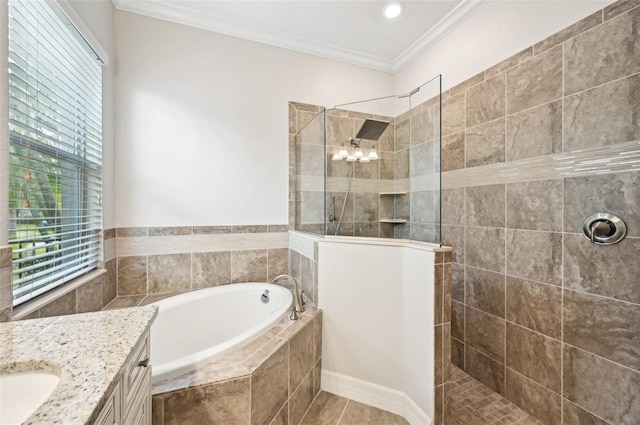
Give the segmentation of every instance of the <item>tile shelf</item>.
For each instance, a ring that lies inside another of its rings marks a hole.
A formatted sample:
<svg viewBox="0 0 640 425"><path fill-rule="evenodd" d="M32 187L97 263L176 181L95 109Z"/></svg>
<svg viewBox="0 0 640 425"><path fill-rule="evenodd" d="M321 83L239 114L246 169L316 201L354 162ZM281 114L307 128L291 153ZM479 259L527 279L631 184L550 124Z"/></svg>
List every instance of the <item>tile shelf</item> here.
<svg viewBox="0 0 640 425"><path fill-rule="evenodd" d="M381 223L400 224L407 223L407 220L401 219L380 219L379 222Z"/></svg>

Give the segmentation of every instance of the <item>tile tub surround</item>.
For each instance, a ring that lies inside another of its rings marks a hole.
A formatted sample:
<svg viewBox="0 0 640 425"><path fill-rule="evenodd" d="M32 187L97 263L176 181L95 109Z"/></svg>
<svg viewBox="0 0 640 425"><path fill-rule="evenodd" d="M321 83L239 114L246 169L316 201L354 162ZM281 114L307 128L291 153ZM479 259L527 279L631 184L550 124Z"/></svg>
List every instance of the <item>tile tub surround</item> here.
<svg viewBox="0 0 640 425"><path fill-rule="evenodd" d="M116 228L117 297L141 296L182 292L231 283L253 281L267 281L289 270L287 225L156 227Z"/></svg>
<svg viewBox="0 0 640 425"><path fill-rule="evenodd" d="M5 373L14 370L16 366L29 369L38 367L60 373L61 380L52 394L25 424L87 424L95 420L107 398L118 380L122 365L133 355L132 350L141 340L142 335L148 331L157 313L157 307L150 306L144 308L92 313L32 320L0 323L0 372Z"/></svg>
<svg viewBox="0 0 640 425"><path fill-rule="evenodd" d="M322 312L314 307L306 310L296 322L285 318L265 333L246 345L190 373L153 385L153 425L167 425L189 423L223 423L227 425L281 424L298 425L320 389Z"/></svg>
<svg viewBox="0 0 640 425"><path fill-rule="evenodd" d="M11 276L12 268L12 249L9 245L5 247L0 247L0 322L6 322L12 320L12 302L13 298L12 293L12 280Z"/></svg>
<svg viewBox="0 0 640 425"><path fill-rule="evenodd" d="M633 1L619 1L491 68L443 95L443 243L454 247L452 270L452 362L486 385L547 424L640 424L640 408L635 397L640 391L640 285L640 169L638 165L640 98L635 94L640 86L640 40L636 29L640 23L640 3ZM591 245L581 232L582 220L597 211L618 214L628 225L628 235L621 243L607 247ZM448 137L458 143L455 149L447 149Z"/></svg>

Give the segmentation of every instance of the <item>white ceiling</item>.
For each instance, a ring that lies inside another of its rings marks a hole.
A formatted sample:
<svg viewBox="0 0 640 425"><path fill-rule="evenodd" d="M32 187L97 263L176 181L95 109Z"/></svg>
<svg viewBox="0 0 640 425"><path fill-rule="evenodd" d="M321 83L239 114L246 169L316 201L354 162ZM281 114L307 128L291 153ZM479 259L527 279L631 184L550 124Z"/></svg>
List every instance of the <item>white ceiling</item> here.
<svg viewBox="0 0 640 425"><path fill-rule="evenodd" d="M233 0L112 0L117 9L149 16L267 44L389 72L397 72L426 50L490 0L419 0L403 1L404 11L400 17L393 19L384 18L381 8L388 2L371 0L349 1L321 0L255 1Z"/></svg>

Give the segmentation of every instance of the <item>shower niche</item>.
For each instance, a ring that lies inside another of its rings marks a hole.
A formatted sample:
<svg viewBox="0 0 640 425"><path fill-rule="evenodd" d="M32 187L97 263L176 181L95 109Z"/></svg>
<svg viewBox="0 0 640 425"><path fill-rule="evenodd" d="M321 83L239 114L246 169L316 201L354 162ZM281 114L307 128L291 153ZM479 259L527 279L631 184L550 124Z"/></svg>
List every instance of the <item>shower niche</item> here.
<svg viewBox="0 0 640 425"><path fill-rule="evenodd" d="M295 103L290 103L290 122L291 134L290 193L293 227L297 230L327 235L404 239L441 244L440 220L441 94L441 77L437 76L409 93L347 103L328 108L319 106Z"/></svg>

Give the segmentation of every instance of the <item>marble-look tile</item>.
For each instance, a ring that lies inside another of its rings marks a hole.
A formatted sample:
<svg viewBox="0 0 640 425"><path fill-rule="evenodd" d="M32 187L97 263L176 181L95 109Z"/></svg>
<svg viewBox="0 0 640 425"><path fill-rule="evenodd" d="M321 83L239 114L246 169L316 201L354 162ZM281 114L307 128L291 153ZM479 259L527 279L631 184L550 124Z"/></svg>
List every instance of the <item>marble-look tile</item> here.
<svg viewBox="0 0 640 425"><path fill-rule="evenodd" d="M410 121L409 119L396 122L394 131L395 131L394 151L396 152L407 149L410 147L411 142L410 138L411 134Z"/></svg>
<svg viewBox="0 0 640 425"><path fill-rule="evenodd" d="M442 225L442 243L447 246L453 247L454 249L452 256L452 261L459 264L464 264L464 242L465 228L462 226L454 226Z"/></svg>
<svg viewBox="0 0 640 425"><path fill-rule="evenodd" d="M445 136L465 130L466 126L465 103L465 94L461 93L442 101L442 135Z"/></svg>
<svg viewBox="0 0 640 425"><path fill-rule="evenodd" d="M443 303L444 301L443 310L443 322L447 323L451 321L451 295L452 287L451 289L452 271L452 265L453 264L449 263L444 264L443 277Z"/></svg>
<svg viewBox="0 0 640 425"><path fill-rule="evenodd" d="M618 215L626 223L628 236L640 237L640 172L632 172L565 178L564 183L564 232L582 233L582 224L585 219L595 213L600 212Z"/></svg>
<svg viewBox="0 0 640 425"><path fill-rule="evenodd" d="M267 256L268 254L268 281L270 281L274 278L279 275L288 273L288 248L278 248L276 249L268 249Z"/></svg>
<svg viewBox="0 0 640 425"><path fill-rule="evenodd" d="M585 32L570 40L565 45L564 63L565 69L565 96L597 86L640 72L640 35L636 29L640 23L640 9L636 9L608 21L590 31Z"/></svg>
<svg viewBox="0 0 640 425"><path fill-rule="evenodd" d="M442 324L434 326L434 382L436 386L444 384L443 383L443 325Z"/></svg>
<svg viewBox="0 0 640 425"><path fill-rule="evenodd" d="M374 221L370 221L366 222L357 222L353 223L353 236L364 237L379 237L380 231L380 226L378 222Z"/></svg>
<svg viewBox="0 0 640 425"><path fill-rule="evenodd" d="M394 214L395 218L401 218L409 220L410 216L411 194L407 194L405 195L400 195L394 196Z"/></svg>
<svg viewBox="0 0 640 425"><path fill-rule="evenodd" d="M76 293L77 313L82 313L99 311L104 307L102 297L104 282L106 275L102 275L97 278L92 280L77 288Z"/></svg>
<svg viewBox="0 0 640 425"><path fill-rule="evenodd" d="M435 387L434 396L434 412L433 425L445 425L444 410L444 385L439 385Z"/></svg>
<svg viewBox="0 0 640 425"><path fill-rule="evenodd" d="M321 192L307 191L299 192L299 198L297 199L296 216L297 224L301 225L305 224L309 224L313 225L318 223L322 224L324 220L324 194Z"/></svg>
<svg viewBox="0 0 640 425"><path fill-rule="evenodd" d="M505 272L505 229L498 228L466 227L466 240L465 253L466 259L465 264L471 266L501 273Z"/></svg>
<svg viewBox="0 0 640 425"><path fill-rule="evenodd" d="M563 396L601 418L616 424L633 424L640 423L640 404L637 399L640 389L640 373L597 356L565 344L563 350Z"/></svg>
<svg viewBox="0 0 640 425"><path fill-rule="evenodd" d="M459 368L464 368L464 343L452 337L451 348L451 360L453 365Z"/></svg>
<svg viewBox="0 0 640 425"><path fill-rule="evenodd" d="M465 299L467 305L502 318L505 317L505 275L474 268L466 266L465 293Z"/></svg>
<svg viewBox="0 0 640 425"><path fill-rule="evenodd" d="M606 21L615 17L619 15L640 5L640 0L618 0L604 8L603 13L604 20Z"/></svg>
<svg viewBox="0 0 640 425"><path fill-rule="evenodd" d="M379 195L376 193L354 193L354 221L366 222L367 221L378 221L379 217Z"/></svg>
<svg viewBox="0 0 640 425"><path fill-rule="evenodd" d="M12 251L11 247L2 247L4 248L0 248L0 268L4 268L11 267L12 263Z"/></svg>
<svg viewBox="0 0 640 425"><path fill-rule="evenodd" d="M147 256L133 256L131 257L117 257L117 270L118 296L146 294L147 292Z"/></svg>
<svg viewBox="0 0 640 425"><path fill-rule="evenodd" d="M152 399L151 425L164 425L164 412L163 397L159 396L153 396Z"/></svg>
<svg viewBox="0 0 640 425"><path fill-rule="evenodd" d="M456 170L465 168L465 132L461 131L444 137L442 139L442 170L443 172Z"/></svg>
<svg viewBox="0 0 640 425"><path fill-rule="evenodd" d="M316 112L309 113L298 110L297 117L299 131L298 134L301 145L317 145L322 146L324 143L325 130L324 113L314 113Z"/></svg>
<svg viewBox="0 0 640 425"><path fill-rule="evenodd" d="M524 159L561 152L562 148L562 101L556 101L514 114L507 117L506 140L506 160L511 161Z"/></svg>
<svg viewBox="0 0 640 425"><path fill-rule="evenodd" d="M345 398L327 392L321 391L313 403L311 407L299 425L336 425L342 415L349 400Z"/></svg>
<svg viewBox="0 0 640 425"><path fill-rule="evenodd" d="M465 268L463 264L451 263L452 275L451 279L452 295L452 299L464 303L465 291Z"/></svg>
<svg viewBox="0 0 640 425"><path fill-rule="evenodd" d="M367 163L359 162L353 162L354 170L354 174L355 178L366 179L380 179L379 161L372 161ZM364 156L368 155L368 149L363 146Z"/></svg>
<svg viewBox="0 0 640 425"><path fill-rule="evenodd" d="M507 113L510 114L558 99L562 96L562 47L558 46L527 61L507 71Z"/></svg>
<svg viewBox="0 0 640 425"><path fill-rule="evenodd" d="M250 381L248 377L240 379L174 392L164 397L164 425L178 425L208 423L217 423L233 425L245 425L249 423L250 405Z"/></svg>
<svg viewBox="0 0 640 425"><path fill-rule="evenodd" d="M289 400L288 407L289 405L289 425L298 425L314 399L313 386L313 379L311 370L304 378L300 385L294 390L292 387L291 391L293 392Z"/></svg>
<svg viewBox="0 0 640 425"><path fill-rule="evenodd" d="M506 365L523 375L552 391L559 394L561 389L562 343L558 340L550 338L516 325L507 322L506 333ZM507 393L509 393L509 381L507 377Z"/></svg>
<svg viewBox="0 0 640 425"><path fill-rule="evenodd" d="M176 227L150 227L148 230L148 236L171 236L192 235L192 228L189 226L178 226Z"/></svg>
<svg viewBox="0 0 640 425"><path fill-rule="evenodd" d="M640 310L640 306L565 289L563 308L563 339L567 343L631 368L640 371Z"/></svg>
<svg viewBox="0 0 640 425"><path fill-rule="evenodd" d="M410 129L411 141L411 145L415 145L420 144L426 141L432 141L435 137L436 120L434 108L427 108L426 110L422 110L413 114L411 118Z"/></svg>
<svg viewBox="0 0 640 425"><path fill-rule="evenodd" d="M144 237L148 236L148 228L144 227L128 227L126 228L116 228L116 237Z"/></svg>
<svg viewBox="0 0 640 425"><path fill-rule="evenodd" d="M297 157L296 161L297 167L296 169L299 176L324 176L324 160L323 160L325 153L324 146L320 145L302 144L297 146L296 153Z"/></svg>
<svg viewBox="0 0 640 425"><path fill-rule="evenodd" d="M466 226L504 227L505 223L505 184L497 185L466 187Z"/></svg>
<svg viewBox="0 0 640 425"><path fill-rule="evenodd" d="M321 360L318 360L314 366L313 369L313 392L315 398L320 392L321 390L321 378L322 364Z"/></svg>
<svg viewBox="0 0 640 425"><path fill-rule="evenodd" d="M288 419L289 417L289 403L285 403L285 404L280 410L278 413L270 423L269 425L288 425L289 423Z"/></svg>
<svg viewBox="0 0 640 425"><path fill-rule="evenodd" d="M562 180L543 180L527 182L507 184L507 227L515 229L540 230L555 232L561 231L562 217Z"/></svg>
<svg viewBox="0 0 640 425"><path fill-rule="evenodd" d="M555 285L562 285L562 233L515 230L507 230L506 248L507 254L507 274Z"/></svg>
<svg viewBox="0 0 640 425"><path fill-rule="evenodd" d="M640 303L640 287L637 282L640 275L640 264L638 260L640 252L640 239L634 238L626 238L614 245L604 247L593 244L581 234L571 234L565 233L563 242L564 258L564 265L563 270L565 287L636 303Z"/></svg>
<svg viewBox="0 0 640 425"><path fill-rule="evenodd" d="M379 159L378 164L379 162L379 171L380 179L387 180L394 180L394 154L390 152L378 152Z"/></svg>
<svg viewBox="0 0 640 425"><path fill-rule="evenodd" d="M451 323L447 322L443 326L443 381L445 384L450 381L451 377L452 367L451 363L451 358L452 354L451 347L452 336Z"/></svg>
<svg viewBox="0 0 640 425"><path fill-rule="evenodd" d="M436 264L434 267L434 324L438 325L443 323L444 297L444 264Z"/></svg>
<svg viewBox="0 0 640 425"><path fill-rule="evenodd" d="M452 337L462 341L465 339L464 334L464 321L465 323L464 315L464 311L465 307L463 302L452 301L451 318L451 327Z"/></svg>
<svg viewBox="0 0 640 425"><path fill-rule="evenodd" d="M564 101L564 122L563 127L565 152L602 146L640 139L640 126L638 122L638 116L640 116L640 104L637 100L637 94L640 90L640 73L636 75L566 97Z"/></svg>
<svg viewBox="0 0 640 425"><path fill-rule="evenodd" d="M562 318L562 292L561 288L507 276L506 303L506 316L507 320L557 339L561 338Z"/></svg>
<svg viewBox="0 0 640 425"><path fill-rule="evenodd" d="M502 73L470 88L466 92L466 123L467 127L472 127L505 116L505 106L506 74Z"/></svg>
<svg viewBox="0 0 640 425"><path fill-rule="evenodd" d="M134 295L130 296L120 296L114 299L103 308L103 310L109 310L126 308L135 307L139 305L142 300L147 296L145 295Z"/></svg>
<svg viewBox="0 0 640 425"><path fill-rule="evenodd" d="M104 267L107 271L103 281L102 296L103 304L105 305L112 301L117 295L118 286L117 277L117 258L115 258L105 263Z"/></svg>
<svg viewBox="0 0 640 425"><path fill-rule="evenodd" d="M466 372L492 390L501 395L505 395L505 368L504 364L497 362L489 357L470 347L470 344L465 344L465 354L464 359Z"/></svg>
<svg viewBox="0 0 640 425"><path fill-rule="evenodd" d="M410 425L403 417L369 406L350 400L348 403L340 420L340 425Z"/></svg>
<svg viewBox="0 0 640 425"><path fill-rule="evenodd" d="M602 11L600 10L565 28L549 37L534 45L534 54L537 55L574 37L579 36L586 31L602 23Z"/></svg>
<svg viewBox="0 0 640 425"><path fill-rule="evenodd" d="M394 152L395 130L395 125L393 119L387 119L391 123L384 132L378 141L377 147L378 147L378 153L380 156L380 152Z"/></svg>
<svg viewBox="0 0 640 425"><path fill-rule="evenodd" d="M495 316L466 306L465 313L465 320L466 328L465 343L484 354L499 362L504 363L505 347L505 321Z"/></svg>
<svg viewBox="0 0 640 425"><path fill-rule="evenodd" d="M227 234L231 233L231 226L193 226L192 231L193 235L202 235L223 234Z"/></svg>
<svg viewBox="0 0 640 425"><path fill-rule="evenodd" d="M187 291L177 291L179 292L160 293L156 294L152 294L145 296L139 304L139 306L143 306L153 304L164 299L179 295L184 293Z"/></svg>
<svg viewBox="0 0 640 425"><path fill-rule="evenodd" d="M485 78L483 71L454 86L447 91L450 96L454 96L460 93L464 93L468 89L478 84L483 82Z"/></svg>
<svg viewBox="0 0 640 425"><path fill-rule="evenodd" d="M395 153L394 164L394 173L395 179L401 179L409 177L410 165L409 161L410 153L409 149L405 149Z"/></svg>
<svg viewBox="0 0 640 425"><path fill-rule="evenodd" d="M329 210L330 212L333 204L335 208L333 213L336 217L340 217L342 214L342 222L352 222L354 219L354 193L352 192L347 193L343 192L329 192L328 194L326 203L328 212ZM345 204L345 195L347 196ZM344 206L344 213L342 212Z"/></svg>
<svg viewBox="0 0 640 425"><path fill-rule="evenodd" d="M232 225L231 228L231 233L268 233L268 225Z"/></svg>
<svg viewBox="0 0 640 425"><path fill-rule="evenodd" d="M191 288L191 254L172 254L168 255L154 255L148 257L148 283L149 293L156 293L173 292L187 290Z"/></svg>
<svg viewBox="0 0 640 425"><path fill-rule="evenodd" d="M410 148L410 176L415 177L432 175L436 169L436 158L437 160L436 145L434 142L425 142L418 145L415 145ZM437 147L439 151L439 143Z"/></svg>
<svg viewBox="0 0 640 425"><path fill-rule="evenodd" d="M507 367L506 378L506 398L523 409L536 417L541 419L546 425L561 425L561 396L550 391L512 370Z"/></svg>
<svg viewBox="0 0 640 425"><path fill-rule="evenodd" d="M314 320L314 363L321 359L322 352L322 311L319 311Z"/></svg>
<svg viewBox="0 0 640 425"><path fill-rule="evenodd" d="M231 283L231 251L220 251L222 252L192 253L192 289L198 289L216 286Z"/></svg>
<svg viewBox="0 0 640 425"><path fill-rule="evenodd" d="M505 120L502 118L466 130L465 149L465 166L466 168L486 165L505 162Z"/></svg>
<svg viewBox="0 0 640 425"><path fill-rule="evenodd" d="M278 412L281 406L287 401L288 395L289 343L283 345L278 349L265 361L255 371L251 377L251 425L262 425L269 422Z"/></svg>
<svg viewBox="0 0 640 425"><path fill-rule="evenodd" d="M595 416L565 399L563 402L563 425L610 425L609 423Z"/></svg>
<svg viewBox="0 0 640 425"><path fill-rule="evenodd" d="M312 368L315 361L315 351L314 344L315 338L313 321L310 321L307 325L302 328L299 332L290 339L290 351L289 356L290 362L289 385L290 390L294 391L300 384L304 377L308 375Z"/></svg>
<svg viewBox="0 0 640 425"><path fill-rule="evenodd" d="M267 267L268 263L267 258L267 250L248 250L244 251L232 251L231 256L232 268L232 283L243 282L265 282L267 279Z"/></svg>
<svg viewBox="0 0 640 425"><path fill-rule="evenodd" d="M437 210L439 207L437 195L437 192L432 190L425 190L423 191L412 192L410 200L410 217L412 223L420 223L424 224L429 223L433 223L437 221Z"/></svg>
<svg viewBox="0 0 640 425"><path fill-rule="evenodd" d="M40 318L53 316L57 316L68 315L77 313L76 306L76 291L71 291L40 308L39 313Z"/></svg>
<svg viewBox="0 0 640 425"><path fill-rule="evenodd" d="M533 55L533 47L529 47L512 56L485 70L485 78L491 78L501 73L530 59Z"/></svg>
<svg viewBox="0 0 640 425"><path fill-rule="evenodd" d="M462 225L464 224L465 210L465 188L457 188L455 189L445 189L441 191L442 215L442 224Z"/></svg>

